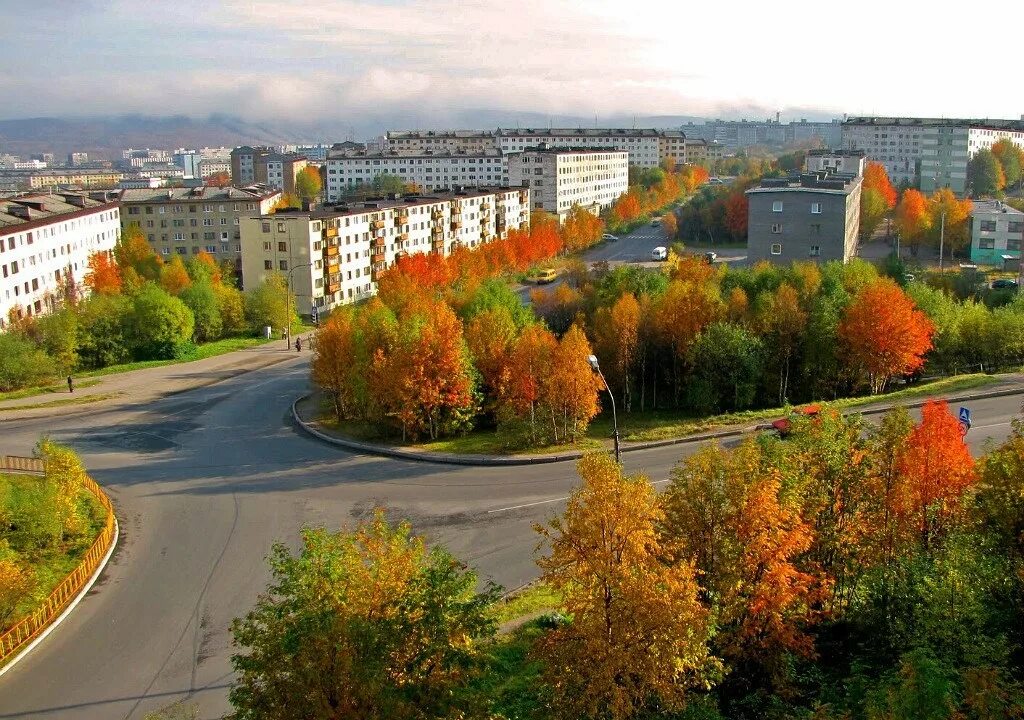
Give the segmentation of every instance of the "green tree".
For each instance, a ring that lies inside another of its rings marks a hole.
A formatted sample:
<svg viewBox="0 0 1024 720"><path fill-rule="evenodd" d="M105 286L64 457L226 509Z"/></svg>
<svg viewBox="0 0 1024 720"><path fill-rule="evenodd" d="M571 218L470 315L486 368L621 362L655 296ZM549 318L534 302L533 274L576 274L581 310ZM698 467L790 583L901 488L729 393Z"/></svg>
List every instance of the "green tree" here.
<svg viewBox="0 0 1024 720"><path fill-rule="evenodd" d="M693 368L693 379L687 389L690 404L701 413L711 413L723 409L743 409L749 407L753 402L760 378L762 347L760 340L742 327L723 322L715 322L698 336L690 351L690 362Z"/></svg>
<svg viewBox="0 0 1024 720"><path fill-rule="evenodd" d="M192 339L196 342L205 342L218 339L222 333L223 326L217 294L213 285L206 279L201 279L187 287L180 293L179 298L192 312L194 319L194 327Z"/></svg>
<svg viewBox="0 0 1024 720"><path fill-rule="evenodd" d="M53 360L56 372L62 376L69 374L75 369L78 363L78 316L72 308L64 307L39 319L39 328L42 346L49 357Z"/></svg>
<svg viewBox="0 0 1024 720"><path fill-rule="evenodd" d="M12 333L0 333L0 391L4 392L45 383L53 378L56 370L53 360L31 342Z"/></svg>
<svg viewBox="0 0 1024 720"><path fill-rule="evenodd" d="M254 332L261 332L264 326L282 330L288 328L294 322L296 315L293 304L288 292L286 279L283 274L275 272L270 274L256 287L245 293L245 314Z"/></svg>
<svg viewBox="0 0 1024 720"><path fill-rule="evenodd" d="M1006 180L999 162L994 154L990 150L984 149L976 152L973 158L969 161L967 171L967 183L975 197L989 197L998 195L1006 185Z"/></svg>
<svg viewBox="0 0 1024 720"><path fill-rule="evenodd" d="M868 188L862 192L861 199L860 226L860 237L862 241L871 237L878 226L884 218L889 209L885 199L881 192L874 188Z"/></svg>
<svg viewBox="0 0 1024 720"><path fill-rule="evenodd" d="M1024 152L1008 138L1004 138L993 144L991 150L1001 165L1007 186L1014 186L1021 180L1024 161Z"/></svg>
<svg viewBox="0 0 1024 720"><path fill-rule="evenodd" d="M495 628L487 609L498 593L492 585L477 593L477 576L440 547L427 551L423 539L412 535L408 523L391 526L380 511L351 532L331 533L323 529L305 529L298 556L282 543L274 545L269 559L273 580L252 611L231 626L237 652L231 659L238 678L229 695L239 720L334 720L338 718L435 718L463 716L473 704L467 687L481 668L480 642L493 635Z"/></svg>
<svg viewBox="0 0 1024 720"><path fill-rule="evenodd" d="M146 283L133 299L131 309L126 322L127 336L130 340L136 360L165 359L174 358L183 346L191 340L194 328L194 317L188 307L179 299L170 295L154 283Z"/></svg>
<svg viewBox="0 0 1024 720"><path fill-rule="evenodd" d="M237 335L246 330L246 324L244 298L240 290L229 284L213 285L213 289L217 302L217 309L221 319L223 336L229 336Z"/></svg>
<svg viewBox="0 0 1024 720"><path fill-rule="evenodd" d="M79 343L78 353L80 366L89 369L96 369L125 362L130 359L130 349L126 330L128 317L131 311L131 300L119 295L103 295L95 294L78 305Z"/></svg>

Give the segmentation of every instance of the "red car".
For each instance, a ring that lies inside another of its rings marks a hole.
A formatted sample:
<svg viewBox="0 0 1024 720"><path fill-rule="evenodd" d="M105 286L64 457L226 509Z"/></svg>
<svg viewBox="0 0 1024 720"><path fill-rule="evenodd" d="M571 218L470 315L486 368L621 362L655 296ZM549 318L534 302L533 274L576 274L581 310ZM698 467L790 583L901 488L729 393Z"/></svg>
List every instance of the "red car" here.
<svg viewBox="0 0 1024 720"><path fill-rule="evenodd" d="M820 411L820 406L816 404L812 404L799 408L795 408L790 416L776 420L771 423L771 427L778 432L780 437L785 437L791 432L792 426L792 420L793 416L813 417L817 416Z"/></svg>

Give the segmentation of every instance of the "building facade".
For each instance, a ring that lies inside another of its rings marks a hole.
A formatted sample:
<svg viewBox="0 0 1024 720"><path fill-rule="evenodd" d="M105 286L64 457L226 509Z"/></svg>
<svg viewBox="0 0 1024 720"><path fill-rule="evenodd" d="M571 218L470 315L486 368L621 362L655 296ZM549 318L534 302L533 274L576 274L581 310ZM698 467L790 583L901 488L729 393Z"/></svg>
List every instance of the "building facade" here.
<svg viewBox="0 0 1024 720"><path fill-rule="evenodd" d="M83 289L91 253L112 251L120 235L120 209L112 195L108 198L96 199L78 193L19 195L0 201L0 329L6 328L11 314L17 317L41 315L54 310L62 292L72 279L79 291Z"/></svg>
<svg viewBox="0 0 1024 720"><path fill-rule="evenodd" d="M552 148L577 149L581 148L626 151L628 155L628 164L644 167L656 167L660 164L663 131L652 129L624 129L554 128L550 129L498 129L497 135L500 148L503 153L518 153L543 144Z"/></svg>
<svg viewBox="0 0 1024 720"><path fill-rule="evenodd" d="M241 270L242 253L240 227L241 218L257 214L269 213L281 195L281 191L265 186L231 187L218 188L201 186L196 188L143 189L126 189L121 196L121 221L123 226L137 225L144 234L153 250L166 261L178 254L184 260L203 252L210 254L219 262L227 260L234 263L237 271Z"/></svg>
<svg viewBox="0 0 1024 720"><path fill-rule="evenodd" d="M474 248L492 239L506 237L510 230L529 228L529 191L522 188L487 188L340 205L313 211L286 211L243 218L241 227L242 243L242 279L247 288L258 284L274 271L287 276L301 315L326 314L336 307L375 295L377 277L403 255L419 253L447 254L459 246Z"/></svg>
<svg viewBox="0 0 1024 720"><path fill-rule="evenodd" d="M992 200L973 201L971 224L971 262L1002 267L1015 265L1021 259L1021 244L1024 239L1024 213L1000 201Z"/></svg>
<svg viewBox="0 0 1024 720"><path fill-rule="evenodd" d="M822 262L833 260L847 262L857 254L862 177L819 172L807 173L791 178L766 178L757 186L746 191L749 205L748 216L748 260L751 264L761 261L784 264L799 260Z"/></svg>
<svg viewBox="0 0 1024 720"><path fill-rule="evenodd" d="M386 151L401 154L419 155L430 152L435 153L442 152L476 154L500 149L495 133L488 131L460 130L446 131L419 130L404 130L400 131L387 131L385 135Z"/></svg>
<svg viewBox="0 0 1024 720"><path fill-rule="evenodd" d="M456 186L491 186L508 184L508 176L503 155L495 150L472 153L442 151L403 155L391 152L383 153L340 151L331 150L326 165L326 188L328 201L334 201L364 186L372 185L377 177L385 174L401 178L405 183L415 185L424 191L431 192Z"/></svg>
<svg viewBox="0 0 1024 720"><path fill-rule="evenodd" d="M531 189L531 208L556 214L562 222L575 204L596 214L608 207L628 190L629 153L625 151L594 149L537 148L528 151L515 153L508 156L509 180L511 185Z"/></svg>
<svg viewBox="0 0 1024 720"><path fill-rule="evenodd" d="M298 175L308 164L305 156L292 153L271 155L266 158L266 167L265 172L267 185L273 188L282 189L285 193L295 194L295 181Z"/></svg>
<svg viewBox="0 0 1024 720"><path fill-rule="evenodd" d="M114 188L124 176L123 172L106 169L72 169L48 169L32 171L22 171L6 170L0 173L0 190L36 190L48 188L68 188L103 189Z"/></svg>
<svg viewBox="0 0 1024 720"><path fill-rule="evenodd" d="M231 150L230 157L232 182L238 185L263 184L267 182L266 174L267 170L266 161L269 156L276 154L272 148L262 147L241 146Z"/></svg>
<svg viewBox="0 0 1024 720"><path fill-rule="evenodd" d="M857 150L825 150L809 150L804 163L804 171L812 173L826 172L836 174L846 174L854 176L863 176L866 164L865 152Z"/></svg>

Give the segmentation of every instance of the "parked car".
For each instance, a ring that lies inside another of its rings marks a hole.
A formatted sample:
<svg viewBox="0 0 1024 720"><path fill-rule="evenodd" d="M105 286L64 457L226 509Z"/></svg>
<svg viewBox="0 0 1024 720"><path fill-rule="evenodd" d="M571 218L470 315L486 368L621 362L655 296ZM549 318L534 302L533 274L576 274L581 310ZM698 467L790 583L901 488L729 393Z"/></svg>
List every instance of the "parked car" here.
<svg viewBox="0 0 1024 720"><path fill-rule="evenodd" d="M551 268L547 268L527 277L527 280L538 285L543 284L548 284L554 282L557 278L557 272Z"/></svg>
<svg viewBox="0 0 1024 720"><path fill-rule="evenodd" d="M991 288L994 290L1018 290L1018 284L1016 281L1008 279L997 279L991 283Z"/></svg>
<svg viewBox="0 0 1024 720"><path fill-rule="evenodd" d="M652 218L651 225L652 227L656 227L660 225L661 221L661 216Z"/></svg>
<svg viewBox="0 0 1024 720"><path fill-rule="evenodd" d="M717 261L717 253L711 251L708 252L704 253L704 258L707 263L712 264Z"/></svg>
<svg viewBox="0 0 1024 720"><path fill-rule="evenodd" d="M612 234L606 233L602 235L602 239L606 241L613 242L617 241L618 237Z"/></svg>
<svg viewBox="0 0 1024 720"><path fill-rule="evenodd" d="M651 256L652 260L658 261L662 261L667 260L667 248L663 246L659 246L652 249Z"/></svg>
<svg viewBox="0 0 1024 720"><path fill-rule="evenodd" d="M820 411L820 405L813 404L794 409L789 416L775 420L771 423L771 427L777 432L780 437L784 438L788 436L792 430L793 419L799 417L816 417Z"/></svg>

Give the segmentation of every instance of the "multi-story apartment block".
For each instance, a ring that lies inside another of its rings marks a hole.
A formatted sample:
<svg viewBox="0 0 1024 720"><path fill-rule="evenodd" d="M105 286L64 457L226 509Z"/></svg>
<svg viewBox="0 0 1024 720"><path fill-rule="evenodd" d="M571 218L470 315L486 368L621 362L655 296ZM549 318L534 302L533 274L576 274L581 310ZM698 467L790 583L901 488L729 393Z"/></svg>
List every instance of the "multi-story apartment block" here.
<svg viewBox="0 0 1024 720"><path fill-rule="evenodd" d="M89 160L87 152L70 152L67 157L67 165L70 167L75 167L87 163Z"/></svg>
<svg viewBox="0 0 1024 720"><path fill-rule="evenodd" d="M69 169L64 170L48 169L29 171L3 171L0 175L0 190L36 190L51 187L68 187L94 189L107 188L114 188L123 177L122 172L105 169Z"/></svg>
<svg viewBox="0 0 1024 720"><path fill-rule="evenodd" d="M379 274L403 255L418 253L449 254L456 246L475 247L496 238L506 237L510 230L529 228L530 190L504 187L476 189L338 205L311 211L293 210L242 218L242 275L245 286L255 286L274 271L286 275L301 314L327 313L335 307L374 295Z"/></svg>
<svg viewBox="0 0 1024 720"><path fill-rule="evenodd" d="M202 160L202 156L200 152L195 150L187 150L181 149L174 152L172 156L172 160L174 164L183 169L184 173L184 178L197 178L201 177L200 164Z"/></svg>
<svg viewBox="0 0 1024 720"><path fill-rule="evenodd" d="M280 190L258 185L245 187L209 187L154 189L126 189L121 196L122 209L121 218L123 226L137 225L145 235L154 251L166 260L177 254L185 259L205 251L219 261L230 260L241 271L241 253L240 218L270 212L281 195Z"/></svg>
<svg viewBox="0 0 1024 720"><path fill-rule="evenodd" d="M198 177L202 178L206 178L219 173L227 173L229 176L231 172L231 165L229 160L217 159L202 159L199 164L199 173Z"/></svg>
<svg viewBox="0 0 1024 720"><path fill-rule="evenodd" d="M238 185L246 185L256 183L267 183L266 174L267 170L266 161L269 156L276 154L272 148L262 147L241 146L232 150L230 156L232 181Z"/></svg>
<svg viewBox="0 0 1024 720"><path fill-rule="evenodd" d="M449 131L407 130L403 131L387 131L385 135L387 151L402 154L421 154L429 152L445 152L473 154L500 149L495 133L488 131L458 130Z"/></svg>
<svg viewBox="0 0 1024 720"><path fill-rule="evenodd" d="M276 154L268 156L265 161L266 184L271 187L281 189L288 193L295 193L295 178L308 164L305 156L292 153L286 154Z"/></svg>
<svg viewBox="0 0 1024 720"><path fill-rule="evenodd" d="M1021 244L1024 239L1024 213L999 201L989 200L973 201L971 225L971 261L1001 267L1014 266L1021 261Z"/></svg>
<svg viewBox="0 0 1024 720"><path fill-rule="evenodd" d="M95 199L82 194L60 193L15 196L0 201L0 329L5 328L12 313L17 317L43 314L52 310L61 293L73 278L76 288L83 289L90 253L112 251L120 234L120 211L114 197Z"/></svg>
<svg viewBox="0 0 1024 720"><path fill-rule="evenodd" d="M781 123L777 115L775 120L767 119L763 121L740 120L736 121L717 120L698 123L689 122L680 127L688 137L700 138L710 143L717 142L730 151L753 145L766 145L779 147L788 144L818 140L827 148L839 147L842 140L842 130L840 122L837 118L827 122L808 121L802 118L799 122Z"/></svg>
<svg viewBox="0 0 1024 720"><path fill-rule="evenodd" d="M828 261L835 260L846 262L856 255L862 177L819 172L788 178L765 178L758 186L745 191L749 202L748 219L748 262L755 263L762 260L777 263L789 263L796 260Z"/></svg>
<svg viewBox="0 0 1024 720"><path fill-rule="evenodd" d="M913 185L928 193L946 186L960 195L966 192L968 162L978 150L986 149L1003 137L1024 148L1024 121L915 118L853 117L842 123L843 148L864 150L869 161L883 163L893 183Z"/></svg>
<svg viewBox="0 0 1024 720"><path fill-rule="evenodd" d="M628 164L644 167L657 167L661 159L661 141L662 131L651 129L620 129L556 128L554 129L501 129L497 131L498 142L503 153L522 152L530 148L543 144L553 148L569 148L608 149L628 152Z"/></svg>
<svg viewBox="0 0 1024 720"><path fill-rule="evenodd" d="M659 136L659 161L663 163L668 162L674 168L687 163L687 139L684 133L677 131L667 130L661 132Z"/></svg>
<svg viewBox="0 0 1024 720"><path fill-rule="evenodd" d="M540 147L508 155L509 184L531 189L532 209L546 211L557 215L562 222L573 206L578 205L596 214L608 207L628 189L629 152L603 149L581 149Z"/></svg>
<svg viewBox="0 0 1024 720"><path fill-rule="evenodd" d="M467 153L442 151L402 155L390 152L382 153L339 151L331 150L326 165L326 187L328 201L334 201L365 185L371 185L377 176L385 174L400 177L405 183L415 185L424 191L431 192L456 186L490 186L508 184L508 177L503 156L496 150Z"/></svg>
<svg viewBox="0 0 1024 720"><path fill-rule="evenodd" d="M846 174L854 176L863 176L866 164L865 153L859 150L837 150L818 149L808 151L804 164L804 172L817 173L824 172L836 174Z"/></svg>

